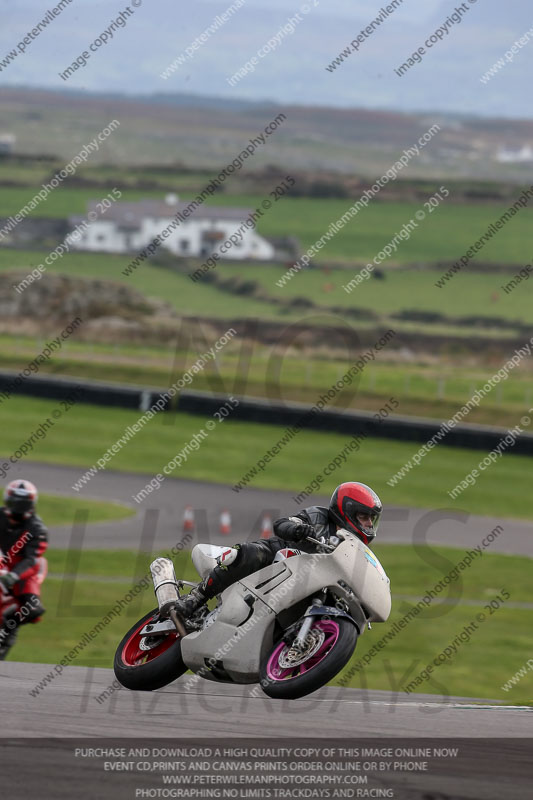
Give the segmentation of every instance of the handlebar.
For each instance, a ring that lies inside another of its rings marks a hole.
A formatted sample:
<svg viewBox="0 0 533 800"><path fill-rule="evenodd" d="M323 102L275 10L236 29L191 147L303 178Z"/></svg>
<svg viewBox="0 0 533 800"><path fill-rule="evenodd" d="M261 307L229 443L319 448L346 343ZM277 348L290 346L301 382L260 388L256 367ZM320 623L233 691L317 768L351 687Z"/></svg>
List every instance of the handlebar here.
<svg viewBox="0 0 533 800"><path fill-rule="evenodd" d="M305 540L324 548L328 552L333 552L336 548L333 546L312 537L308 536Z"/></svg>

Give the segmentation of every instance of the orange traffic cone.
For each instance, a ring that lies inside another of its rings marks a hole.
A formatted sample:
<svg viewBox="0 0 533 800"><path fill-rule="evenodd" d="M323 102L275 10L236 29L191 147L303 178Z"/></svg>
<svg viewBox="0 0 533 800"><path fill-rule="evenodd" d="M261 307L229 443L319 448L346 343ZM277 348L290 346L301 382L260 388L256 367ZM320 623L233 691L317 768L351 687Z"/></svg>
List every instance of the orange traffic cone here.
<svg viewBox="0 0 533 800"><path fill-rule="evenodd" d="M193 531L195 527L195 522L194 511L191 505L185 508L183 519L183 532Z"/></svg>
<svg viewBox="0 0 533 800"><path fill-rule="evenodd" d="M271 537L273 533L272 521L270 515L266 514L262 517L261 532L261 539L267 539Z"/></svg>
<svg viewBox="0 0 533 800"><path fill-rule="evenodd" d="M231 518L230 514L228 510L222 510L220 517L220 533L224 535L229 535L231 532Z"/></svg>

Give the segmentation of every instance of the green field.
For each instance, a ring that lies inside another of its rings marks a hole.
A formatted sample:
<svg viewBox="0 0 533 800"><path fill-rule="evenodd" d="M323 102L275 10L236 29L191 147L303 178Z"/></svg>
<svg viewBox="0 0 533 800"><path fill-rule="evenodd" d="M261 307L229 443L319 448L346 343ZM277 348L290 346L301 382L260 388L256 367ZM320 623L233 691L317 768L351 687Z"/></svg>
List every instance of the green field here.
<svg viewBox="0 0 533 800"><path fill-rule="evenodd" d="M530 633L533 622L533 610L501 607L492 614L483 608L505 588L510 594L509 603L524 603L530 600L530 562L520 557L502 556L486 553L461 574L461 583L453 584L453 591L442 604L442 594L428 610L418 615L372 660L370 668L361 672L352 668L391 628L393 624L407 613L415 598L421 597L464 557L464 551L445 548L433 548L417 556L409 546L377 546L377 552L391 579L393 610L388 623L374 625L360 641L352 659L332 685L352 674L349 686L397 692L446 647L482 611L487 617L468 643L460 647L455 657L435 670L432 680L424 683L417 692L499 699L515 705L530 700L533 686L533 671L507 693L500 688L530 657ZM43 599L48 611L39 625L24 628L9 659L54 664L60 662L83 637L148 570L150 554L137 562L133 553L95 552L81 553L78 579L48 578L43 587ZM147 588L98 634L72 663L79 666L110 667L117 644L125 633L143 613L154 607L153 591ZM192 580L196 579L187 553L175 557L176 575ZM51 551L50 572L60 576L68 565L66 551ZM442 560L439 569L430 565L437 555ZM111 573L122 581L109 579ZM414 599L410 602L401 599L406 596Z"/></svg>
<svg viewBox="0 0 533 800"><path fill-rule="evenodd" d="M505 327L492 325L489 318L500 318L509 323L508 328L512 329L512 323L528 324L533 293L533 281L523 281L515 291L507 294L500 288L513 278L509 273L470 273L466 270L454 278L454 286L437 289L434 284L441 275L440 271L396 270L387 271L383 280L368 279L349 294L341 288L356 274L356 270L311 270L298 273L282 289L275 285L284 272L284 268L245 264L223 263L217 267L217 277L255 281L265 297L245 296L235 291L222 291L215 285L203 281L193 282L187 275L159 267L142 265L133 275L127 277L121 273L132 257L106 254L70 253L46 270L75 277L105 280L126 284L148 296L162 299L170 303L177 312L220 319L229 319L249 317L287 322L305 321L309 324L346 325L346 313L354 309L376 312L375 319L359 317L356 311L349 318L353 325L363 329L380 324L407 331L426 331L438 334L466 335L472 333L502 337L509 335ZM44 262L47 252L0 248L0 272L19 270L11 282L18 283L36 267ZM445 315L449 320L429 322L394 319L390 316L404 311L429 312ZM482 327L456 320L473 316L488 320ZM294 304L297 297L314 302L315 307L303 309ZM326 319L316 316L322 312L328 315Z"/></svg>
<svg viewBox="0 0 533 800"><path fill-rule="evenodd" d="M281 288L275 284L287 270L281 267L261 268L251 265L217 265L217 274L223 277L234 277L257 282L261 288L276 298L284 299L303 297L319 306L377 312L382 318L402 311L421 312L436 312L453 320L472 317L495 318L527 324L530 319L533 300L533 281L522 281L513 293L506 294L502 289L514 276L508 273L469 273L467 268L442 290L434 285L445 270L413 269L396 269L386 271L382 279L369 278L349 293L342 288L359 273L359 269L302 270ZM397 321L389 320L394 327ZM533 241L530 248L533 254Z"/></svg>
<svg viewBox="0 0 533 800"><path fill-rule="evenodd" d="M533 497L530 491L529 458L505 453L490 469L484 470L476 484L453 501L446 495L487 454L482 451L466 450L439 445L427 455L421 467L415 468L392 489L386 482L418 450L419 444L368 438L361 443L361 449L348 454L346 463L325 482L324 494L351 474L357 476L374 487L386 505L401 505L431 508L458 508L477 514L530 519L533 515ZM32 460L79 467L80 476L139 418L138 412L107 408L104 415L99 407L78 404L56 422L45 438L38 440L31 454ZM282 438L284 431L281 427L237 422L229 419L217 425L172 476L232 484L238 483L262 455ZM250 485L292 491L297 495L342 451L353 432L347 426L346 435L302 431L285 446L268 467L255 478ZM156 475L206 424L205 417L181 414L160 414L141 430L109 463L109 469ZM21 398L4 406L3 458L13 453L55 408L54 402ZM157 494L152 494L146 502L150 507L157 505ZM80 437L79 430L90 431L90 437Z"/></svg>
<svg viewBox="0 0 533 800"><path fill-rule="evenodd" d="M391 260L395 263L454 261L464 254L488 227L506 211L508 206L501 204L455 204L451 197L421 222L409 240L403 242ZM424 210L422 203L404 202L381 202L374 200L367 208L360 211L347 225L328 242L321 252L320 262L332 259L359 263L371 260L420 209ZM264 213L258 224L259 233L266 236L295 236L304 251L318 240L328 229L330 224L340 219L355 201L347 199L320 199L283 197ZM486 262L525 264L531 261L531 224L533 212L526 208L514 217L497 236L489 241L479 256L479 260ZM86 213L88 199L100 200L110 189L73 188L63 185L54 190L30 214L36 217L65 218ZM26 205L40 187L35 188L3 187L0 199L0 217L13 215ZM263 200L273 198L257 195L219 195L207 201L208 205L240 207L251 210L260 207ZM161 199L162 192L124 190L121 201L133 201L149 197ZM183 195L182 200L189 200L193 197Z"/></svg>
<svg viewBox="0 0 533 800"><path fill-rule="evenodd" d="M289 350L281 359L270 348L256 344L249 367L245 368L241 342L230 343L219 355L217 365L211 364L194 378L194 390L277 398L280 392L283 399L311 404L332 386L356 359L358 354L347 352L344 360L328 357L319 352L313 359ZM496 372L496 365L483 369L449 363L436 365L383 363L375 361L367 364L360 377L355 396L343 398L342 407L363 410L378 411L393 397L398 401L397 414L449 419ZM164 388L170 386L209 346L199 343L193 352L176 351L172 343L167 346L138 346L126 343L112 344L80 342L70 339L61 350L41 367L40 373ZM533 382L528 371L517 369L487 395L479 406L471 411L465 421L512 427L533 403ZM18 337L0 334L0 358L3 369L18 373L43 349L43 338Z"/></svg>
<svg viewBox="0 0 533 800"><path fill-rule="evenodd" d="M233 280L233 285L222 286L202 280L193 283L185 270L193 271L199 262L179 263L179 271L154 265L142 265L128 278L121 273L133 257L85 253L69 253L47 270L75 277L115 281L130 286L146 296L166 300L177 312L209 319L235 320L247 317L290 325L296 321L310 326L350 324L361 332L378 327L393 328L399 334L414 335L422 344L425 333L448 339L448 350L459 362L462 345L475 336L500 342L500 353L507 340L525 338L523 329L530 317L533 281L523 281L515 291L506 295L501 286L512 278L512 272L475 273L465 269L443 290L434 285L444 269L426 269L437 262L451 262L464 253L491 221L504 212L504 206L489 204L445 204L431 214L386 266L401 265L385 271L381 280L372 277L349 294L342 289L365 263L373 258L418 207L413 203L376 202L363 211L322 250L323 269L299 272L282 289L276 285L286 268L260 264L222 263L213 274L217 281ZM312 244L346 209L350 201L286 197L274 205L259 224L259 232L269 236L296 235L303 249ZM525 210L488 243L479 260L516 265L516 271L531 260L530 209ZM51 194L35 211L36 215L62 216L83 211L92 192L86 188L72 189L65 185ZM56 243L48 242L40 252L0 248L0 271L20 270L12 282L18 282L40 263ZM445 417L455 392L439 389L427 404L408 389L403 413ZM7 188L0 199L0 213L12 213L24 200L29 189ZM257 208L262 198L255 195L219 196L212 202ZM79 374L106 379L105 369L81 363L69 367L67 374ZM364 390L368 396L363 407L373 409L386 392L371 385ZM497 422L490 408L471 417L472 421ZM307 353L295 372L306 372L305 391L314 384L307 377L309 359ZM136 370L117 365L126 380L136 382ZM150 192L124 191L124 200L150 196ZM328 260L350 262L350 269L328 268ZM400 381L407 382L409 374L416 385L420 376L404 370ZM479 349L479 358L489 361L488 345ZM419 269L400 268L413 261L425 266ZM261 373L263 368L253 358L252 371ZM502 408L505 419L510 420L514 410ZM259 386L250 389L251 394L265 394ZM449 382L455 382L450 368ZM13 360L7 355L6 366Z"/></svg>
<svg viewBox="0 0 533 800"><path fill-rule="evenodd" d="M441 260L455 261L484 233L489 224L498 218L507 210L507 206L478 204L454 205L452 197L424 219L409 240L403 243L391 260L400 264L414 262L426 263ZM319 261L326 263L328 258L348 261L365 262L371 260L415 214L422 207L423 203L395 202L381 203L377 201L363 210L340 232L323 247ZM281 198L258 225L259 232L266 236L280 236L289 234L300 239L303 251L316 242L327 230L331 222L336 222L355 201L333 199ZM493 239L485 247L478 259L487 262L524 264L530 262L532 254L531 224L533 213L529 208L518 215ZM263 198L259 196L221 196L210 204L241 206L255 208L260 205Z"/></svg>
<svg viewBox="0 0 533 800"><path fill-rule="evenodd" d="M110 192L112 187L107 188L97 187L93 189L85 187L70 187L65 182L49 193L45 200L41 200L38 204L27 216L37 218L67 218L73 215L84 215L87 211L87 203L92 200L100 200ZM8 217L13 215L30 202L43 186L37 184L32 187L2 187L0 203L0 217ZM161 199L161 192L155 193L138 190L125 190L122 195L122 201L135 201L152 196ZM53 173L48 173L48 181L53 177Z"/></svg>
<svg viewBox="0 0 533 800"><path fill-rule="evenodd" d="M40 494L37 511L48 526L72 524L76 513L80 508L89 512L88 524L124 519L132 516L135 512L132 508L116 503L83 499L82 503L76 498L54 495Z"/></svg>
<svg viewBox="0 0 533 800"><path fill-rule="evenodd" d="M122 283L135 289L147 296L161 298L169 303L181 314L185 309L188 314L226 319L254 316L263 319L281 319L289 321L301 319L301 313L296 310L287 314L284 310L265 302L250 299L243 308L243 298L237 295L226 294L222 296L216 287L195 283L184 274L176 274L163 268L142 266L132 276L126 277L121 273L133 256L101 255L86 253L74 253L64 257L47 270L51 272L63 273L73 277L91 278ZM33 268L43 262L47 253L39 252L9 250L0 248L0 271L7 271L16 268L21 270L18 280L22 280Z"/></svg>

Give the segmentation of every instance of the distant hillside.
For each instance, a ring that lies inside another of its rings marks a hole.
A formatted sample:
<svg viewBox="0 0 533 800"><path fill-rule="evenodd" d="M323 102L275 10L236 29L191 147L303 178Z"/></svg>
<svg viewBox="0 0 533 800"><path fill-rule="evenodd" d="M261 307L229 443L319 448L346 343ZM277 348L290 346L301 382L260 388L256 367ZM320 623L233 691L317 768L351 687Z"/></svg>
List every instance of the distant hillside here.
<svg viewBox="0 0 533 800"><path fill-rule="evenodd" d="M69 80L68 88L149 93L162 91L193 92L199 95L218 95L230 99L247 98L348 107L459 111L516 117L531 114L530 90L533 49L530 44L485 87L479 79L532 25L531 4L525 0L472 0L463 3L469 12L409 75L400 80L393 71L433 33L461 3L448 0L405 0L340 68L331 73L325 68L376 18L387 3L368 0L316 0L306 3L283 0L249 0L166 80L160 76L231 4L231 0L196 0L184 4L173 0L139 2L129 23L81 69ZM121 5L100 0L76 0L54 21L53 26L1 73L2 85L65 87L59 75L107 27ZM42 16L48 6L41 0L3 0L0 34L0 62ZM227 81L305 5L308 10L272 54L262 60L255 71L233 87Z"/></svg>
<svg viewBox="0 0 533 800"><path fill-rule="evenodd" d="M0 93L0 132L11 132L17 136L16 152L51 154L67 161L115 118L122 124L91 157L91 163L137 164L174 163L200 167L224 167L281 112L288 118L246 164L246 168L256 169L271 164L299 169L324 169L372 177L387 169L404 149L411 147L435 122L442 127L440 132L418 158L413 159L403 177L464 177L524 182L524 165L498 163L494 158L501 147L516 149L533 140L533 121L492 119L440 114L411 114L369 110L280 105L239 101L228 104L220 99L179 94L130 97L112 94L1 88Z"/></svg>

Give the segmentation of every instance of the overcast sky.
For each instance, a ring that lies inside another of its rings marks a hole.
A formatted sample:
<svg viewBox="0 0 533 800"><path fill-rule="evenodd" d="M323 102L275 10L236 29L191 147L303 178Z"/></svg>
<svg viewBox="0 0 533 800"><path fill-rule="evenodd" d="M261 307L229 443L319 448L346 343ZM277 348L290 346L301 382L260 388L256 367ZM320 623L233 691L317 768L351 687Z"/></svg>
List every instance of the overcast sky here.
<svg viewBox="0 0 533 800"><path fill-rule="evenodd" d="M175 92L294 103L426 111L433 110L524 117L532 117L530 78L533 67L533 6L525 0L463 0L467 10L461 23L450 26L442 41L424 53L423 59L400 77L394 71L440 27L461 2L457 0L405 0L359 48L332 73L325 69L378 13L388 0L307 0L308 14L301 13L302 0L249 0L166 80L160 75L233 1L229 0L74 0L30 45L0 71L0 85L68 88L135 93ZM0 0L3 25L0 34L0 64L54 4L54 0ZM66 81L59 77L128 5L132 11L125 27L115 31L111 40L91 54L89 61ZM282 35L274 52L259 60L253 71L232 86L227 81L299 12L301 18L291 34ZM497 75L483 85L481 77L523 35L529 39Z"/></svg>

